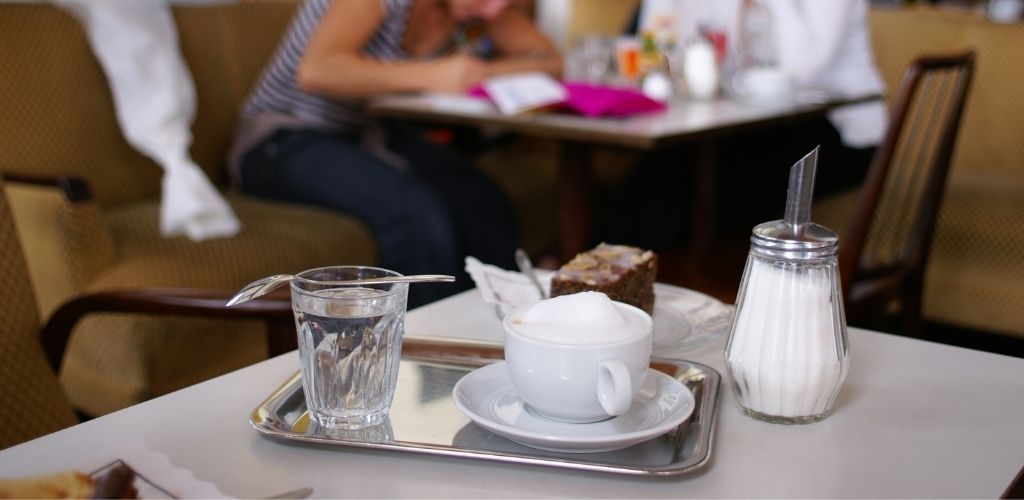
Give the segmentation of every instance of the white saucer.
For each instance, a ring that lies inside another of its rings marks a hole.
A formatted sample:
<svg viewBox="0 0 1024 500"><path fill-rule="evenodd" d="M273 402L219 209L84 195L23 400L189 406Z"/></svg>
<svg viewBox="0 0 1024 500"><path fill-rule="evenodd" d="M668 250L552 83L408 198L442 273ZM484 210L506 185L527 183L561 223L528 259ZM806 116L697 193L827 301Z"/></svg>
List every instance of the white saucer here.
<svg viewBox="0 0 1024 500"><path fill-rule="evenodd" d="M453 388L453 400L460 411L478 425L525 446L549 451L573 453L592 453L618 450L654 438L671 430L686 420L694 410L695 402L692 392L677 380L656 370L649 370L641 389L626 414L599 422L584 424L557 422L537 415L528 409L516 393L509 378L505 362L498 362L475 370L464 376Z"/></svg>

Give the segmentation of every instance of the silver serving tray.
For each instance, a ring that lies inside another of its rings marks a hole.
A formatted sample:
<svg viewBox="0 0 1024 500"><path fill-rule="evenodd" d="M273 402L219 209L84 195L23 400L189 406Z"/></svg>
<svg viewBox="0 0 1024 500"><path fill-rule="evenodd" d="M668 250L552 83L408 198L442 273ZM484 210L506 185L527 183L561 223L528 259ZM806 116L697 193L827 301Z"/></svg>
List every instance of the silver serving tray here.
<svg viewBox="0 0 1024 500"><path fill-rule="evenodd" d="M648 441L618 451L599 453L558 453L529 448L492 433L473 423L456 408L451 396L454 385L463 376L478 367L500 359L500 348L452 344L415 343L407 341L403 354L396 393L388 423L359 431L326 431L308 418L300 376L297 372L252 412L250 422L257 431L270 438L343 447L392 450L402 452L459 457L492 461L633 475L662 476L683 474L700 468L710 460L721 374L708 366L694 362L654 358L651 366L676 378L694 393L696 405L692 416L672 431Z"/></svg>

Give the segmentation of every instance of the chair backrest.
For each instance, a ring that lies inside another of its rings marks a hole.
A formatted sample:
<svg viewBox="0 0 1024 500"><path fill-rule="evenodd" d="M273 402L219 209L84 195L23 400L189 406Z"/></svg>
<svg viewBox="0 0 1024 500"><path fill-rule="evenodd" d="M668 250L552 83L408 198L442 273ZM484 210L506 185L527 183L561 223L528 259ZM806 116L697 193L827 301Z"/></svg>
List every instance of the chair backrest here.
<svg viewBox="0 0 1024 500"><path fill-rule="evenodd" d="M958 55L917 58L907 69L892 104L889 128L873 159L858 197L840 252L840 264L844 294L849 302L852 287L864 280L881 278L907 286L922 286L925 266L949 169L951 158L974 69L975 57L973 50Z"/></svg>
<svg viewBox="0 0 1024 500"><path fill-rule="evenodd" d="M47 363L39 338L40 323L27 268L0 178L0 282L5 286L0 298L0 400L0 449L73 425L77 420L56 376Z"/></svg>

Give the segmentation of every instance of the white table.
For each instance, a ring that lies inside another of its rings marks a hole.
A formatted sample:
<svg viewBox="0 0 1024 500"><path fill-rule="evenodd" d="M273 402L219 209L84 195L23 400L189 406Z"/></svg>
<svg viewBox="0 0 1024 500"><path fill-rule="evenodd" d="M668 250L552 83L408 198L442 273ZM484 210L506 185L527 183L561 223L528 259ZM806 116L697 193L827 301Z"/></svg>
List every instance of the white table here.
<svg viewBox="0 0 1024 500"><path fill-rule="evenodd" d="M120 441L138 440L231 495L256 498L302 486L312 486L316 497L880 497L998 497L1009 485L1024 463L1024 360L855 329L850 330L851 369L834 414L822 422L804 426L773 425L745 417L736 409L731 388L724 382L711 463L696 473L670 478L631 477L381 451L319 448L268 440L253 430L248 423L249 412L298 367L297 353L290 353L189 388L0 452L0 477L72 468L84 454L93 454ZM500 323L473 290L408 313L408 335L499 340ZM722 338L687 355L724 373Z"/></svg>
<svg viewBox="0 0 1024 500"><path fill-rule="evenodd" d="M698 250L707 250L714 236L716 175L718 140L741 132L757 130L770 131L774 126L820 118L833 108L843 105L880 99L877 95L842 96L838 95L802 95L792 101L768 106L746 105L726 99L699 101L677 98L670 101L665 111L618 118L591 118L565 113L531 113L506 116L488 102L469 97L428 94L388 95L373 99L368 111L376 117L395 121L466 126L476 128L497 128L526 136L559 141L558 217L560 261L565 262L588 247L591 205L589 191L592 151L594 147L628 148L637 151L651 151L677 145L693 146L680 165L695 169L695 179L688 195L694 201L691 210L692 243Z"/></svg>

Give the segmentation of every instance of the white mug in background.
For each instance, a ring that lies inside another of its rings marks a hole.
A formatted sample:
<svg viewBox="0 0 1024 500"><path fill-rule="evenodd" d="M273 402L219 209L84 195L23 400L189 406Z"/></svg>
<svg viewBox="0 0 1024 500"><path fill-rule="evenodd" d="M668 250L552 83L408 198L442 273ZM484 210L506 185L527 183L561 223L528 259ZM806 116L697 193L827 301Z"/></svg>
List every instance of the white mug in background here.
<svg viewBox="0 0 1024 500"><path fill-rule="evenodd" d="M733 90L739 100L752 104L761 105L768 105L785 104L792 100L794 92L794 82L789 72L777 67L755 67L738 72L733 77Z"/></svg>
<svg viewBox="0 0 1024 500"><path fill-rule="evenodd" d="M503 321L505 332L505 359L513 386L528 408L544 417L560 421L576 423L593 422L624 414L628 411L647 373L651 357L653 322L650 315L636 307L616 302L615 306L625 319L629 334L618 340L590 342L581 339L581 343L553 342L529 331L529 326L522 323L522 316L531 306L520 307L510 312Z"/></svg>

